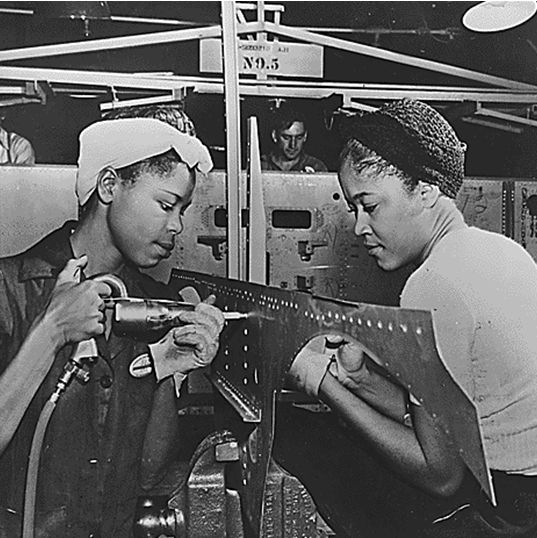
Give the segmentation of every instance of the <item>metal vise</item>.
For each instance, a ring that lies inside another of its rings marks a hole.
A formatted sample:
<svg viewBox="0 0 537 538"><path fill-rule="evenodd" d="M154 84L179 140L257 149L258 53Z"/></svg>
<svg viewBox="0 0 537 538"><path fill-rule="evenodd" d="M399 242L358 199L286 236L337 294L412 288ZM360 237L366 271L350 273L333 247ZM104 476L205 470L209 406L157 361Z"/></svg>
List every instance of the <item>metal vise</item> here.
<svg viewBox="0 0 537 538"><path fill-rule="evenodd" d="M242 514L240 495L234 484L239 473L239 444L228 430L210 434L198 445L187 470L170 496L141 497L138 501L135 518L134 538L156 538L163 536L178 538L243 538L253 534ZM282 538L289 536L289 530L293 528L293 535L312 538L318 536L316 510L312 499L300 481L283 470L272 460L267 481L263 523L261 537Z"/></svg>

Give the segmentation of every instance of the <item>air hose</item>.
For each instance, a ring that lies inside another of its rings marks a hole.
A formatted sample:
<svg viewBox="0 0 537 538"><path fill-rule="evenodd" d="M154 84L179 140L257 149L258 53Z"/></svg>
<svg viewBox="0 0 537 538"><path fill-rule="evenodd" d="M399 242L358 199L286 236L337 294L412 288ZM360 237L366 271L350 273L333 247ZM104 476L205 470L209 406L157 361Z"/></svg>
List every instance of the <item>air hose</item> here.
<svg viewBox="0 0 537 538"><path fill-rule="evenodd" d="M33 538L35 526L35 514L37 483L40 458L41 451L48 425L60 396L65 390L72 380L75 375L85 381L89 380L89 372L83 369L79 361L81 347L84 345L96 350L96 346L95 341L91 340L80 343L74 357L65 366L55 388L54 392L45 404L40 414L32 440L28 466L24 501L23 522L23 529L22 538Z"/></svg>
<svg viewBox="0 0 537 538"><path fill-rule="evenodd" d="M49 422L56 405L56 402L49 399L46 403L40 415L32 441L27 474L24 503L23 529L22 538L34 538L35 516L36 491L40 454L46 431Z"/></svg>

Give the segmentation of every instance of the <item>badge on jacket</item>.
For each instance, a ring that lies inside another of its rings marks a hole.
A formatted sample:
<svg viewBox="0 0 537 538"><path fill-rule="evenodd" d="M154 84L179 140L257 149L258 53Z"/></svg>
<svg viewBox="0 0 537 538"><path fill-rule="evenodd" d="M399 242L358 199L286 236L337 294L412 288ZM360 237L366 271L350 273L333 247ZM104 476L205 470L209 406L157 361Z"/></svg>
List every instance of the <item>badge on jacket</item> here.
<svg viewBox="0 0 537 538"><path fill-rule="evenodd" d="M136 378L141 378L145 377L153 372L153 367L151 359L148 353L145 353L135 358L129 365L129 371L132 376Z"/></svg>

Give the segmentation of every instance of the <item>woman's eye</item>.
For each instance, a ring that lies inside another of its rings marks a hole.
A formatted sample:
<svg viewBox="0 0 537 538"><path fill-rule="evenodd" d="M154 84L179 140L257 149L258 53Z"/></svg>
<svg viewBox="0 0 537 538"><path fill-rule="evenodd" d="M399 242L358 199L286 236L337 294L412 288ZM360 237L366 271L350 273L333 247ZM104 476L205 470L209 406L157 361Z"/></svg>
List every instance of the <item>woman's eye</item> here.
<svg viewBox="0 0 537 538"><path fill-rule="evenodd" d="M163 202L159 202L159 203L161 207L164 211L171 211L173 208L173 206L169 204Z"/></svg>
<svg viewBox="0 0 537 538"><path fill-rule="evenodd" d="M370 214L374 211L377 206L378 205L371 205L367 206L364 206L364 211L369 214Z"/></svg>

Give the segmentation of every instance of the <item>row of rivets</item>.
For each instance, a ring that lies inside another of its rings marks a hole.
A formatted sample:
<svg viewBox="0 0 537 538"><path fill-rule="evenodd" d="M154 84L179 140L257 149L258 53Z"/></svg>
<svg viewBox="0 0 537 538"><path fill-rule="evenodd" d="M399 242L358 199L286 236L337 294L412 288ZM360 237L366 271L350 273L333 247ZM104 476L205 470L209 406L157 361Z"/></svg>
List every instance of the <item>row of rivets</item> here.
<svg viewBox="0 0 537 538"><path fill-rule="evenodd" d="M325 314L315 314L312 312L304 311L304 316L319 321L323 321L327 318L332 319L332 312L328 312ZM376 322L376 327L381 330L385 327L381 319ZM400 324L399 326L402 332L407 333L408 331L408 326L405 324ZM365 325L369 328L373 327L373 322L370 318L365 320ZM421 327L416 327L416 335L420 335L424 332ZM387 326L388 331L393 332L393 323L390 321ZM364 322L363 322L362 318L357 318L356 322L358 326L362 326ZM348 321L344 313L341 317L341 321ZM354 321L354 318L349 316L348 320L351 325ZM335 320L339 320L339 314L336 313L334 316Z"/></svg>

